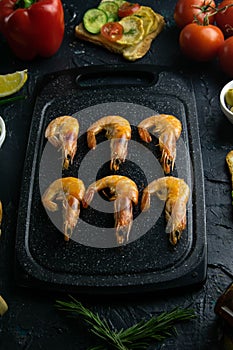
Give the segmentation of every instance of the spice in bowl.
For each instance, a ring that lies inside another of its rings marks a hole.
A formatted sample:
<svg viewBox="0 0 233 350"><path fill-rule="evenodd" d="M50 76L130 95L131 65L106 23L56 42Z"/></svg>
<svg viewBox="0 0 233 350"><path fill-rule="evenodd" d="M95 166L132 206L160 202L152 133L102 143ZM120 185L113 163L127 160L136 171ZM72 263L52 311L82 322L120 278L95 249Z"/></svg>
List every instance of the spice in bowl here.
<svg viewBox="0 0 233 350"><path fill-rule="evenodd" d="M232 88L228 90L227 91L225 95L225 99L227 106L232 113L233 111L233 88Z"/></svg>

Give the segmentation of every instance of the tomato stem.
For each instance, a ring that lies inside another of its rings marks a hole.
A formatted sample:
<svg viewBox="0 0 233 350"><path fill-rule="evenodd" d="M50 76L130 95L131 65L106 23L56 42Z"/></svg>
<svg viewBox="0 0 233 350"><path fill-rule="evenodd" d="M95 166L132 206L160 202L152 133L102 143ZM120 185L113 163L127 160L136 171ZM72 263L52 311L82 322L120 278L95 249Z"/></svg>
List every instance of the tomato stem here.
<svg viewBox="0 0 233 350"><path fill-rule="evenodd" d="M233 6L233 4L228 4L230 5L227 5L221 8L217 8L216 11L216 13L215 14L219 12L224 12L229 8Z"/></svg>
<svg viewBox="0 0 233 350"><path fill-rule="evenodd" d="M211 6L211 0L206 3L206 0L204 0L203 5L201 6L196 5L192 5L192 7L200 10L200 13L206 13L206 15L203 20L203 24L198 18L198 15L194 15L194 22L200 25L209 25L209 17L213 15L213 11L217 10L216 9L215 7Z"/></svg>
<svg viewBox="0 0 233 350"><path fill-rule="evenodd" d="M36 0L17 0L16 4L15 5L16 10L18 8L28 8L36 2Z"/></svg>
<svg viewBox="0 0 233 350"><path fill-rule="evenodd" d="M211 2L210 0L207 4L206 2L205 0L202 6L194 5L191 6L197 9L200 9L201 14L202 13L209 12L209 10L215 10L215 7L211 6Z"/></svg>
<svg viewBox="0 0 233 350"><path fill-rule="evenodd" d="M203 6L192 5L192 7L199 9L200 9L201 14L202 13L209 12L206 16L208 16L209 17L214 15L218 13L219 12L224 12L229 8L233 6L233 4L230 4L225 6L221 8L216 8L210 5L211 2L210 2L207 4L205 4L205 1ZM210 10L215 10L212 12L210 12Z"/></svg>
<svg viewBox="0 0 233 350"><path fill-rule="evenodd" d="M225 6L221 8L216 8L210 5L211 3L211 1L210 0L207 4L204 0L204 2L203 6L193 5L191 6L193 7L200 10L201 13L207 13L203 21L203 25L209 25L209 17L213 16L218 13L220 12L224 12L223 13L229 8L233 6L233 4L230 4ZM197 15L194 15L194 22L200 25L202 24Z"/></svg>

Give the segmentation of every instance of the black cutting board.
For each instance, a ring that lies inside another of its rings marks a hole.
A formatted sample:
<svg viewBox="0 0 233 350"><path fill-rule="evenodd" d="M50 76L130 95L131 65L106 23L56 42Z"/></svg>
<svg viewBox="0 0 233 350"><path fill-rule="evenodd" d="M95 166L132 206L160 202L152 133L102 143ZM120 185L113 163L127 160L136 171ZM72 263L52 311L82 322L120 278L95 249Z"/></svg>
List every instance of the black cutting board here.
<svg viewBox="0 0 233 350"><path fill-rule="evenodd" d="M38 82L35 92L35 101L29 138L20 201L16 240L16 253L15 264L16 280L19 285L72 292L99 293L132 293L146 291L159 291L180 287L198 285L205 281L206 273L206 231L203 175L200 143L199 139L196 104L191 79L177 72L152 65L114 65L112 66L93 66L62 71L42 77ZM129 243L120 247L115 244L112 212L94 206L81 211L80 219L70 242L65 242L62 234L44 208L41 202L41 194L51 182L60 176L74 176L82 178L87 187L92 180L112 174L109 168L109 145L103 133L98 136L98 146L96 150L88 152L86 141L86 128L103 115L120 115L128 119L132 127L132 139L129 144L127 160L116 174L129 176L137 183L139 190L139 205L134 208L134 221ZM154 113L174 115L181 120L183 128L180 139L177 143L177 159L171 175L183 178L190 185L191 193L187 208L187 225L178 244L174 247L169 243L163 205L154 198L151 207L155 214L154 222L152 214L140 212L140 200L143 188L156 177L164 176L159 165L159 156L158 141L154 136L151 145L141 142L137 133L137 123ZM78 142L78 150L72 166L66 171L61 170L61 153L50 145L44 137L46 127L50 121L61 115L72 115L78 118L80 125L80 136Z"/></svg>

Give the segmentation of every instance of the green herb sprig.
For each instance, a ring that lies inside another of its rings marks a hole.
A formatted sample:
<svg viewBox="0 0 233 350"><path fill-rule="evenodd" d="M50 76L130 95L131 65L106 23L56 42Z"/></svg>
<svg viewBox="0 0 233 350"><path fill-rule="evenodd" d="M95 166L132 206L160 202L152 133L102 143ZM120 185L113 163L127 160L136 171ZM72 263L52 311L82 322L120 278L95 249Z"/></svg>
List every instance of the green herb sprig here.
<svg viewBox="0 0 233 350"><path fill-rule="evenodd" d="M26 99L26 96L22 95L17 95L17 96L1 99L0 100L0 105L1 105L14 102L19 100Z"/></svg>
<svg viewBox="0 0 233 350"><path fill-rule="evenodd" d="M175 308L170 312L165 312L156 317L154 316L147 320L143 320L126 329L121 329L120 331L112 330L109 325L106 319L101 320L97 312L95 313L83 306L81 302L72 297L70 298L73 300L68 302L64 301L56 301L56 307L60 310L65 311L74 315L76 314L82 316L84 321L89 327L90 332L94 334L102 344L94 347L88 350L107 350L109 347L116 350L140 350L147 349L152 342L161 341L175 333L176 334L175 322L186 321L197 317L192 309Z"/></svg>

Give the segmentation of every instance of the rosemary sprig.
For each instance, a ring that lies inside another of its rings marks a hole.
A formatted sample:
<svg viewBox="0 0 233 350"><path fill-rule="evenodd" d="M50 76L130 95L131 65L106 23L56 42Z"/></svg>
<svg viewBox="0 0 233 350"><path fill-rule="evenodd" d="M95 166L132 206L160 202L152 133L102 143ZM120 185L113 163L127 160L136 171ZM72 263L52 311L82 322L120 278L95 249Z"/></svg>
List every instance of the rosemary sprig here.
<svg viewBox="0 0 233 350"><path fill-rule="evenodd" d="M147 349L150 344L155 341L161 341L175 333L176 333L175 324L176 322L189 320L197 317L192 309L187 309L177 308L169 312L165 312L156 317L154 316L147 320L143 320L132 326L124 330L116 331L111 329L109 325L105 319L101 320L98 313L94 313L90 310L82 305L83 304L71 296L72 301L68 302L58 300L56 303L56 307L61 310L74 314L81 315L90 328L90 330L101 342L101 344L88 350L105 350L109 347L118 350L140 350Z"/></svg>
<svg viewBox="0 0 233 350"><path fill-rule="evenodd" d="M17 95L17 96L1 99L0 100L0 105L1 105L17 101L18 100L25 99L27 98L23 95Z"/></svg>

